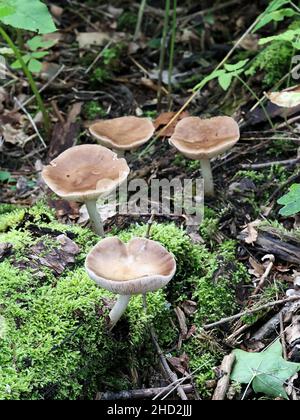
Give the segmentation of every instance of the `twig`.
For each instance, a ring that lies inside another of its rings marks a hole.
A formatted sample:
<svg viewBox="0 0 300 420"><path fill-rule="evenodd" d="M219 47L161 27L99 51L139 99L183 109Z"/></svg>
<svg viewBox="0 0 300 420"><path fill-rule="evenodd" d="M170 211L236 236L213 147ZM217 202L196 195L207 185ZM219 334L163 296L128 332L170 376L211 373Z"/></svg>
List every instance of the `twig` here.
<svg viewBox="0 0 300 420"><path fill-rule="evenodd" d="M142 24L145 10L147 2L147 0L141 0L141 2L139 10L137 23L134 36L133 41L135 41L139 38L141 31Z"/></svg>
<svg viewBox="0 0 300 420"><path fill-rule="evenodd" d="M18 107L25 113L33 128L36 133L42 144L45 149L47 148L47 146L36 125L33 119L24 106L20 102L15 96L14 99Z"/></svg>
<svg viewBox="0 0 300 420"><path fill-rule="evenodd" d="M266 261L268 258L270 261L270 263L269 263L267 268L261 278L252 296L256 296L260 291L263 288L264 284L268 277L274 265L275 261L275 256L273 255L267 255L261 260Z"/></svg>
<svg viewBox="0 0 300 420"><path fill-rule="evenodd" d="M288 360L287 349L285 335L285 330L284 325L283 314L282 311L279 315L280 319L280 334L283 351L283 355L285 360Z"/></svg>
<svg viewBox="0 0 300 420"><path fill-rule="evenodd" d="M149 239L151 235L151 231L156 215L156 213L153 209L151 216L151 217L148 222L147 231L145 236L147 240L148 239Z"/></svg>
<svg viewBox="0 0 300 420"><path fill-rule="evenodd" d="M300 162L300 157L296 157L298 158L280 161L276 161L263 163L257 164L243 164L240 166L244 169L259 169L266 168L277 165L284 165L286 166L291 165L295 165Z"/></svg>
<svg viewBox="0 0 300 420"><path fill-rule="evenodd" d="M244 316L246 316L259 312L263 310L272 308L278 305L281 305L286 303L295 301L300 300L300 296L293 296L291 297L273 302L269 302L269 303L256 308L251 309L232 316L227 318L224 318L217 322L205 325L202 328L206 330L215 328L224 324L238 319Z"/></svg>
<svg viewBox="0 0 300 420"><path fill-rule="evenodd" d="M230 381L230 377L234 363L236 358L233 352L229 355L225 356L223 360L220 368L222 376L218 382L216 389L213 396L212 400L224 400L226 396L227 391L229 387Z"/></svg>
<svg viewBox="0 0 300 420"><path fill-rule="evenodd" d="M109 41L108 43L100 52L96 57L89 67L86 69L85 74L86 75L91 71L94 66L103 55L104 52L109 48L113 41Z"/></svg>
<svg viewBox="0 0 300 420"><path fill-rule="evenodd" d="M97 393L96 400L121 400L140 399L153 398L158 395L165 396L169 391L169 386L162 388L154 388L134 390L125 391L121 391L116 393L112 392L107 392L103 393L99 392ZM189 385L181 385L186 394L193 393L193 385L187 384ZM172 394L176 389L171 389Z"/></svg>
<svg viewBox="0 0 300 420"><path fill-rule="evenodd" d="M161 364L167 376L170 380L174 382L178 381L178 378L176 374L171 370L169 365L158 343L157 337L154 329L152 325L150 328L150 332L152 340L160 359ZM182 386L183 385L179 385L177 390L179 395L182 400L188 400L188 398Z"/></svg>
<svg viewBox="0 0 300 420"><path fill-rule="evenodd" d="M62 73L65 68L65 65L62 65L60 68L51 79L49 79L47 83L41 88L37 91L40 93L41 93L49 87L58 76ZM30 103L35 99L35 97L34 95L32 96L22 103L22 106L26 106ZM20 106L19 109L21 109Z"/></svg>

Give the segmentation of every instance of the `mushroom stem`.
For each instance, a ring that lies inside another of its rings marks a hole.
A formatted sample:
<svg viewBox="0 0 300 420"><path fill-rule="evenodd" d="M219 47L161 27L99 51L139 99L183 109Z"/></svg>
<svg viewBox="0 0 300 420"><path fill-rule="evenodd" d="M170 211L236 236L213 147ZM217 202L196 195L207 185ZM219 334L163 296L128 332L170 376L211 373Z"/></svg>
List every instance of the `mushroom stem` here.
<svg viewBox="0 0 300 420"><path fill-rule="evenodd" d="M124 313L126 309L131 298L131 295L119 295L118 299L110 313L109 318L110 316L111 324L111 329L115 326Z"/></svg>
<svg viewBox="0 0 300 420"><path fill-rule="evenodd" d="M202 159L201 161L200 159L202 174L204 181L204 192L205 196L213 197L215 195L213 178L210 160L208 159Z"/></svg>
<svg viewBox="0 0 300 420"><path fill-rule="evenodd" d="M86 202L86 205L90 219L91 222L93 226L94 231L101 237L105 237L104 229L100 214L99 213L97 209L97 200L91 200Z"/></svg>

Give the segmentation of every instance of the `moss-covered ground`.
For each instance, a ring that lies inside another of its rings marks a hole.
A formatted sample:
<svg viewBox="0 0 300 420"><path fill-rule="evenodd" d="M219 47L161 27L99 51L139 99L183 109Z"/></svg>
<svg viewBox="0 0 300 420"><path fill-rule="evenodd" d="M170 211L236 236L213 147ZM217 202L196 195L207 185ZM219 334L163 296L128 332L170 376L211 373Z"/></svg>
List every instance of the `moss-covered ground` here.
<svg viewBox="0 0 300 420"><path fill-rule="evenodd" d="M185 231L173 224L154 224L151 233L152 238L162 243L176 257L178 268L176 277L167 289L147 296L147 314L143 307L142 296L132 298L125 316L112 333L107 331L107 316L115 296L95 286L85 273L83 266L85 256L98 239L90 230L73 225L64 225L57 222L53 213L46 205L40 203L29 209L16 209L10 206L0 206L0 243L10 244L12 248L0 258L0 399L64 399L93 398L97 390L104 391L108 390L117 391L151 384L155 372L159 371L158 361L150 337L149 326L152 322L158 335L159 344L166 353L175 356L187 354L191 371L198 370L194 377L201 393L207 395L206 380L214 378L214 369L223 355L222 337L212 336L203 340L202 324L230 315L237 310L236 286L249 280L245 266L235 260L236 244L232 241L226 241L212 252L203 245L192 244ZM38 243L45 243L45 248L41 257L46 258L53 247L58 247L56 237L64 233L79 246L80 252L75 258L75 263L67 265L63 273L59 275L38 261L34 266L30 250ZM196 312L187 317L188 328L193 328L193 333L180 350L176 348L180 332L174 308L189 299L196 303ZM126 241L135 236L145 236L147 225L137 225L118 234L121 239ZM212 228L217 221L213 219L211 224L202 225L202 232Z"/></svg>

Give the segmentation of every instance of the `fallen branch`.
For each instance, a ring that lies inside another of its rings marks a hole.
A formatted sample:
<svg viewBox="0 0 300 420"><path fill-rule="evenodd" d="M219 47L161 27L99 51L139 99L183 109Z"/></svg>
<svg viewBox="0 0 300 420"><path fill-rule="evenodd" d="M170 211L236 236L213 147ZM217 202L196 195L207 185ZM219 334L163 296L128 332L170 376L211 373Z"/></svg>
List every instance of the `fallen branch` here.
<svg viewBox="0 0 300 420"><path fill-rule="evenodd" d="M224 318L217 322L205 325L202 328L206 330L214 328L229 322L234 321L241 318L241 317L251 315L255 313L259 312L263 310L272 308L278 305L281 305L286 303L300 300L300 296L293 296L282 300L280 300L263 305L256 308L250 309L230 317Z"/></svg>
<svg viewBox="0 0 300 420"><path fill-rule="evenodd" d="M222 376L218 382L216 389L213 396L212 400L224 400L229 387L230 381L230 377L235 360L235 356L233 352L229 355L225 356L223 360L220 368Z"/></svg>
<svg viewBox="0 0 300 420"><path fill-rule="evenodd" d="M121 391L117 393L109 392L104 393L98 392L95 400L120 400L143 399L151 399L155 397L159 394L163 396L170 392L170 387L165 387L163 388L154 388L134 390L125 391ZM182 385L183 390L187 394L194 392L193 385L187 384L189 385ZM173 393L177 390L172 388L170 393Z"/></svg>

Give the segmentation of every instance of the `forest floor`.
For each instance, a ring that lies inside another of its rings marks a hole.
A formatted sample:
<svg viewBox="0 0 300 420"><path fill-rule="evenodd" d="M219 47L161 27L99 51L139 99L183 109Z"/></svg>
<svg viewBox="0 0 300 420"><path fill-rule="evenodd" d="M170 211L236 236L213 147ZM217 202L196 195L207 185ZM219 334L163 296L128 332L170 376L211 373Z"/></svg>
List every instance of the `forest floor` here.
<svg viewBox="0 0 300 420"><path fill-rule="evenodd" d="M240 123L242 137L235 148L222 157L212 160L217 193L216 198L206 200L204 223L195 229L187 226L185 217L161 215L154 219L153 237L164 243L180 259L180 273L175 288L168 291L167 299L175 311L171 316L171 327L177 334L162 338L162 331L157 332L171 369L180 377L186 377L185 390L191 399L211 398L222 375L215 369L234 348L256 353L266 348L280 336L286 360L296 362L300 360L298 345L300 338L297 311L300 264L300 219L296 216L288 218L279 215L280 206L277 202L292 184L300 180L299 159L300 131L296 109L286 118L279 108L270 104L265 104L276 128L271 128L255 97L238 82L234 82L226 93L212 80L194 99L185 111L190 115L205 117L230 114ZM143 23L143 34L133 41L139 4L129 1L115 1L111 4L67 0L50 2L59 31L47 37L56 41L45 60L42 71L36 78L51 117L52 131L49 136L45 133L41 114L36 112L35 101L21 73L10 73L0 88L0 203L12 205L14 215L10 220L8 208L0 212L0 263L4 261L14 252L1 245L12 242L20 254L20 242L12 238L11 231L30 232L32 242L67 232L61 226L66 225L72 234L67 236L81 246L82 254L97 239L86 236L87 218L80 205L63 201L53 196L41 179L42 167L71 146L94 142L87 129L97 119L118 117L126 115L146 116L153 119L158 131L165 126L190 97L194 86L213 71L266 6L264 1L245 2L233 1L211 7L209 2L200 9L189 1L179 4L172 91L168 83L164 84L161 103L157 100L159 88L158 70L164 10L160 0L152 0L146 8ZM125 156L131 169L130 179L141 178L149 183L156 178L196 178L200 176L200 163L183 158L168 142L173 126L147 146ZM168 384L160 372L159 361L151 359L150 366L143 360L146 372L132 360L129 378L126 388L158 388ZM109 215L104 222L107 234L127 235L145 232L145 226L135 227L149 221L150 213L142 216ZM288 62L280 65L280 74L270 75L279 65L269 66L269 82L263 68L249 76L248 83L259 98L288 73L290 66ZM234 53L232 63L248 57L254 60L261 52L255 36L249 36ZM258 396L249 388L235 386L229 389L230 399L263 397L262 387L257 386ZM193 285L190 293L187 279L197 276L205 265L206 283ZM109 380L97 386L99 391L122 391L122 385ZM287 388L289 398L300 399L295 376ZM125 340L127 327L120 322L114 340ZM80 241L76 242L77 231L72 232L73 224L81 225ZM239 315L218 325L209 325L235 313ZM85 392L66 389L75 397L82 396ZM33 386L32 395L37 398L44 394ZM203 254L189 259L189 254L200 250ZM18 269L27 270L28 264L20 265L18 254ZM168 235L173 235L178 244L171 244ZM225 359L225 367L231 371L230 360ZM204 264L198 269L188 267L193 264ZM220 391L224 399L228 386ZM129 315L132 325L137 315ZM132 354L139 355L138 344ZM207 291L208 283L216 292ZM270 35L272 28L265 31L266 36ZM204 305L202 313L196 305ZM0 305L0 339L1 335L1 309ZM191 245L186 244L186 233ZM293 325L293 331L284 332ZM203 360L207 370L200 366ZM45 210L39 208L41 200ZM182 252L180 242L186 249Z"/></svg>

